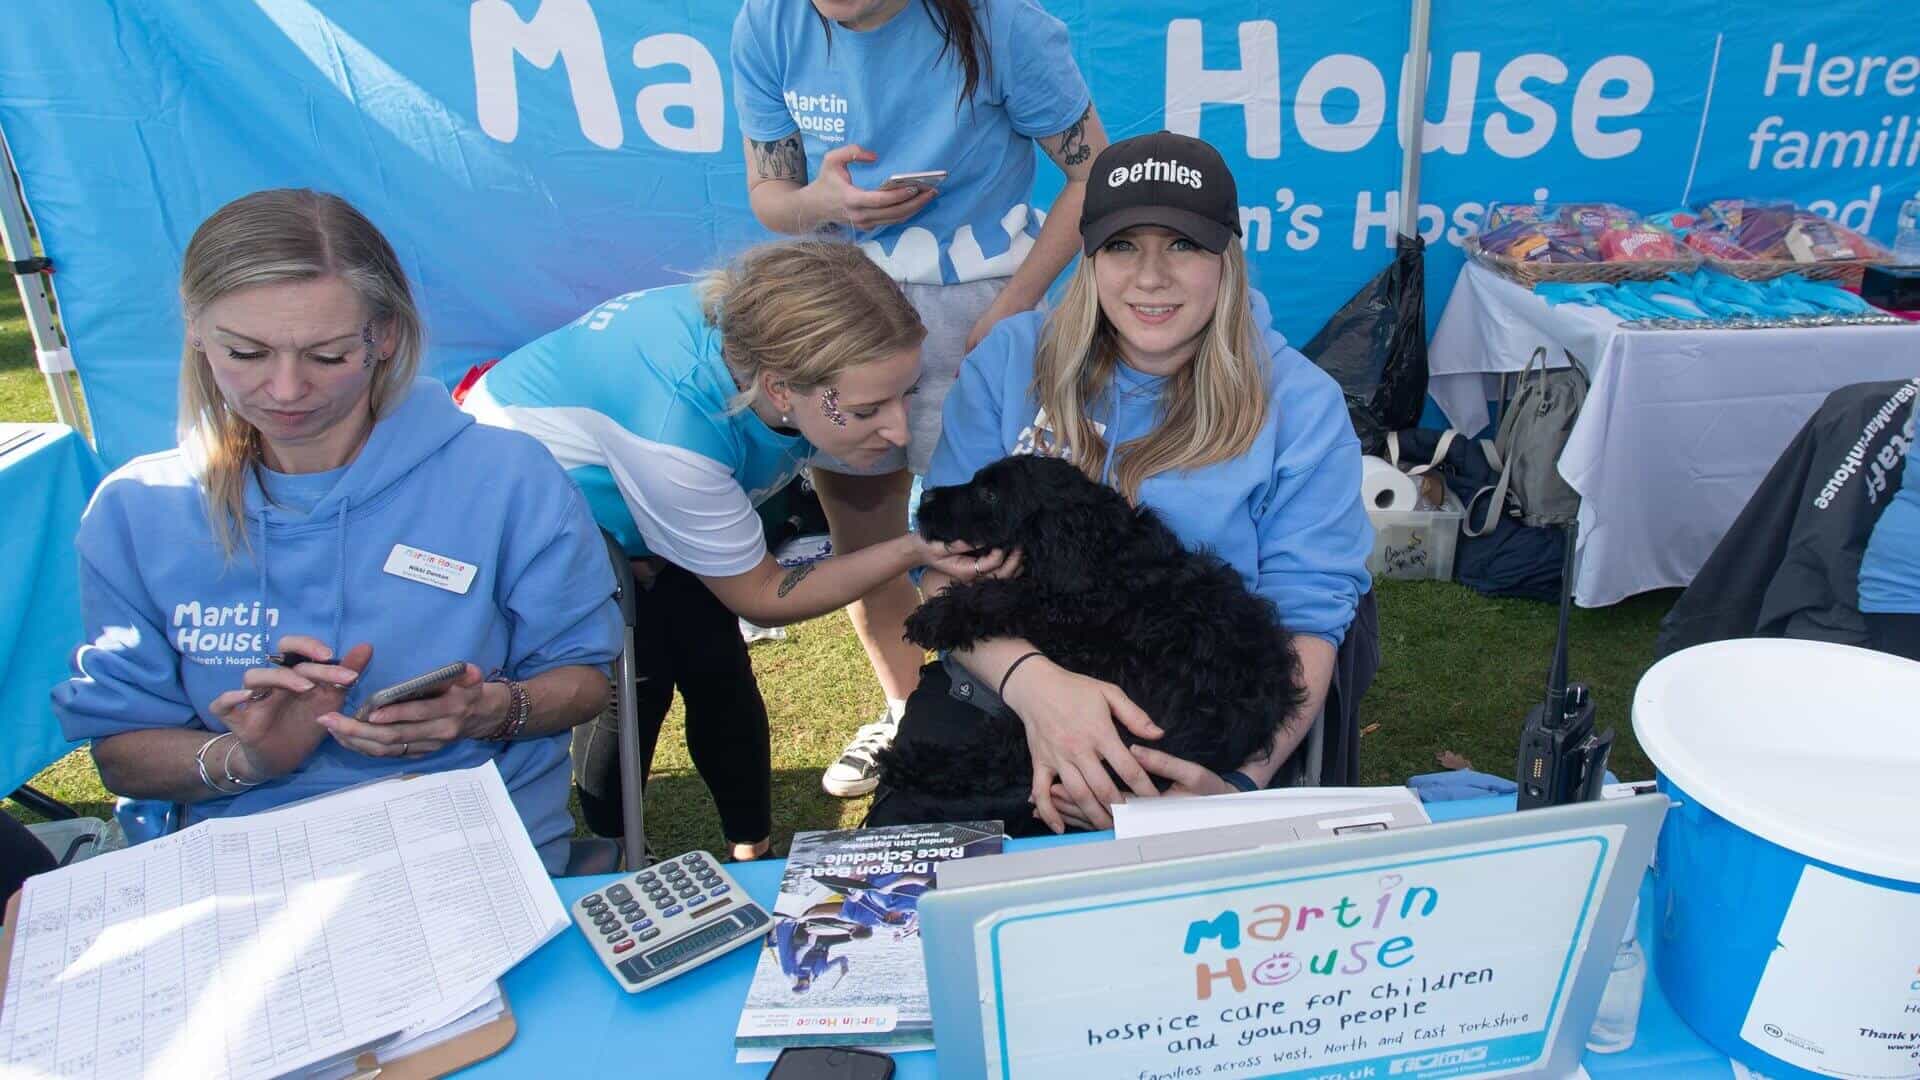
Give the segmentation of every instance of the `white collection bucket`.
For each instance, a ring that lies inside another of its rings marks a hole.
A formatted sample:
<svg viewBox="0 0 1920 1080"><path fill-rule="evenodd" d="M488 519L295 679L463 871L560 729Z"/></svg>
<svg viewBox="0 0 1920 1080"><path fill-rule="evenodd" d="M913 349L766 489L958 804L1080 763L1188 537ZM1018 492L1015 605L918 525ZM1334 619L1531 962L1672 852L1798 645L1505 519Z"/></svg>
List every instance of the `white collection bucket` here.
<svg viewBox="0 0 1920 1080"><path fill-rule="evenodd" d="M1632 725L1673 805L1662 829L1654 870L1655 973L1675 1011L1704 1039L1733 1058L1777 1080L1795 1077L1920 1078L1920 664L1872 651L1818 642L1753 638L1682 650L1650 668L1635 692Z"/></svg>

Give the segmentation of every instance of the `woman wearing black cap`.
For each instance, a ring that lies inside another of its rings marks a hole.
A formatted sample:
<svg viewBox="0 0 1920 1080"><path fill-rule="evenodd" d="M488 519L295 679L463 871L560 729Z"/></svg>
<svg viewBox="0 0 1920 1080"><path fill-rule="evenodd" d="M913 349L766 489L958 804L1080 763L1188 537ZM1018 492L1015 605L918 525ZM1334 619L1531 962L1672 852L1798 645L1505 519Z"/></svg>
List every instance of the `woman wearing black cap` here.
<svg viewBox="0 0 1920 1080"><path fill-rule="evenodd" d="M1004 685L1006 703L1024 720L1032 753L1034 811L1050 828L1111 826L1108 807L1122 796L1108 770L1136 795L1156 795L1152 775L1172 781L1176 792L1207 794L1264 787L1298 746L1325 703L1337 649L1371 583L1365 565L1373 537L1360 497L1360 452L1338 385L1272 330L1265 299L1248 287L1235 184L1218 152L1199 140L1162 132L1113 143L1094 162L1080 225L1084 254L1056 310L1018 314L1000 323L970 355L945 407L944 432L927 478L929 487L965 482L979 468L1011 453L1066 456L1092 477L1155 509L1189 547L1207 547L1237 569L1249 587L1273 602L1300 655L1308 700L1265 752L1225 775L1118 738L1116 722L1148 741L1161 732L1118 687L1061 668L1020 640L992 640L954 657L986 688ZM937 591L947 581L930 571L923 587ZM912 737L911 709L900 738Z"/></svg>

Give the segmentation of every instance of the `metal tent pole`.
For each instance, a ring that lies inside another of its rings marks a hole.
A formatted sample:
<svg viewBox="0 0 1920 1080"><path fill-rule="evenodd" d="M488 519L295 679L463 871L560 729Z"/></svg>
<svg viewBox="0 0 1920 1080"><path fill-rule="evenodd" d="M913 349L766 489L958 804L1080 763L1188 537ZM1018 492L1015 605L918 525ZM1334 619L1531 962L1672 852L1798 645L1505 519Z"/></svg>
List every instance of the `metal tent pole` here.
<svg viewBox="0 0 1920 1080"><path fill-rule="evenodd" d="M4 133L0 131L0 235L8 268L17 285L34 345L37 364L44 377L57 420L79 431L79 413L69 376L75 370L70 353L55 327L46 277L52 265L49 260L34 256L22 189Z"/></svg>
<svg viewBox="0 0 1920 1080"><path fill-rule="evenodd" d="M1399 228L1401 236L1412 237L1419 234L1419 198L1427 87L1429 74L1430 0L1411 0L1411 19L1406 70L1401 88L1400 113L1406 128L1404 143L1400 192L1401 221Z"/></svg>

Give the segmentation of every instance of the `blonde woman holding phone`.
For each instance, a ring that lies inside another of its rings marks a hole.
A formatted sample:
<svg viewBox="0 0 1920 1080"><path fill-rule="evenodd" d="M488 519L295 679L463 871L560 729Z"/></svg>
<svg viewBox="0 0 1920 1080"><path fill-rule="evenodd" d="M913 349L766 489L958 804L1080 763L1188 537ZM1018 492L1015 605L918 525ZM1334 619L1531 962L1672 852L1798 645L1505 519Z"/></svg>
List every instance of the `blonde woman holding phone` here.
<svg viewBox="0 0 1920 1080"><path fill-rule="evenodd" d="M943 402L967 351L1004 317L1034 307L1077 249L1075 232L1090 162L1107 141L1061 24L1032 0L747 0L734 25L732 59L752 210L763 226L791 235L829 228L849 237L902 286L927 328L921 377L910 404L908 445L877 462L853 462L825 455L811 469L838 551L853 551L895 535L905 527L912 474L924 475L939 436ZM845 798L866 794L875 786L874 754L890 740L920 665L920 652L903 638L903 621L919 601L914 585L903 577L890 580L848 609L889 702L886 713L860 731L822 778L826 791ZM1032 202L1036 144L1065 175L1066 186L1045 215Z"/></svg>

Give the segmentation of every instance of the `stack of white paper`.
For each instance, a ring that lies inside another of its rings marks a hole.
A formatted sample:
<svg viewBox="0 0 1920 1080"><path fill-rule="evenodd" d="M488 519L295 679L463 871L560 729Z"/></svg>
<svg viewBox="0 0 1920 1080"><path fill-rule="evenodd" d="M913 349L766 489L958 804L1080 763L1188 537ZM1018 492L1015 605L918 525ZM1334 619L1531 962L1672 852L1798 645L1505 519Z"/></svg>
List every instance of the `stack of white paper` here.
<svg viewBox="0 0 1920 1080"><path fill-rule="evenodd" d="M1168 798L1133 799L1113 807L1116 837L1123 839L1313 815L1325 815L1328 827L1367 824L1369 811L1390 805L1424 822L1428 820L1416 794L1406 787L1285 788L1194 798ZM1370 820L1386 820L1377 814Z"/></svg>
<svg viewBox="0 0 1920 1080"><path fill-rule="evenodd" d="M166 837L32 878L23 890L0 1017L0 1063L23 1072L54 1077L168 1075L265 1078L324 1063L377 1043L390 1058L399 1040L418 1040L454 1021L476 1027L505 972L567 926L567 918L492 762L478 768L371 785L259 815L209 821Z"/></svg>

